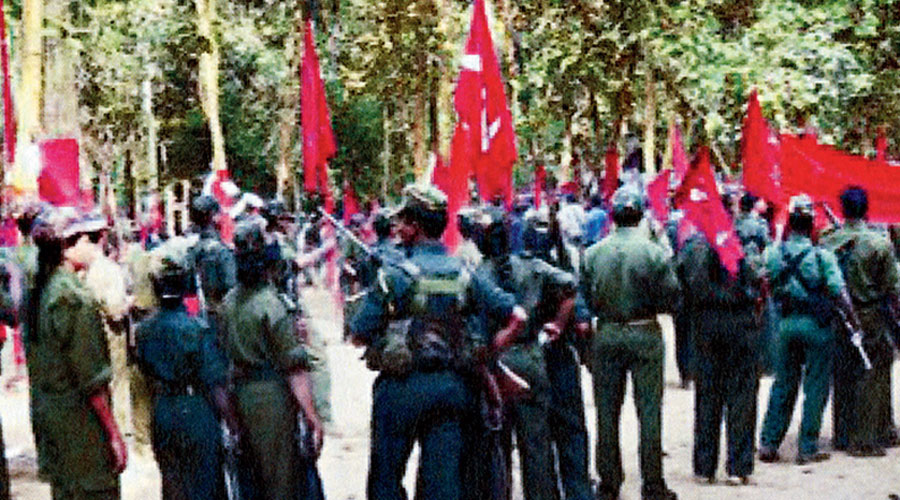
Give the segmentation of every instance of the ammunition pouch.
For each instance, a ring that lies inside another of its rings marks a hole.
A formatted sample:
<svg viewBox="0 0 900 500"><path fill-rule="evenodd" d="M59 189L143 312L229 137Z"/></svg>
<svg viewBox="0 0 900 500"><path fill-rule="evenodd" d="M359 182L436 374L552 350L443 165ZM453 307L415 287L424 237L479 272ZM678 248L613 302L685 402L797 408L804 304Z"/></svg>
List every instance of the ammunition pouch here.
<svg viewBox="0 0 900 500"><path fill-rule="evenodd" d="M413 365L413 352L410 346L409 333L411 319L405 319L391 321L384 335L375 342L366 352L367 367L374 371L379 371L390 375L399 376L405 375L412 371Z"/></svg>

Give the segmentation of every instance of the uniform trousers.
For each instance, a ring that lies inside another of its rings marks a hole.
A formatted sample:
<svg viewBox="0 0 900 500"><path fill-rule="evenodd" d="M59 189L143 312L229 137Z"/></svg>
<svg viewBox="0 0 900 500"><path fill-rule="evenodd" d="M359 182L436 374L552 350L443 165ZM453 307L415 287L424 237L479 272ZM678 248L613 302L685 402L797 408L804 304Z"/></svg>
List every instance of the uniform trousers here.
<svg viewBox="0 0 900 500"><path fill-rule="evenodd" d="M815 318L805 315L791 315L781 319L777 342L776 377L770 392L768 407L764 418L761 439L761 445L777 450L783 440L791 420L801 381L803 385L804 399L799 438L799 453L805 455L812 455L818 451L818 441L823 411L829 395L834 339L832 330L819 324Z"/></svg>
<svg viewBox="0 0 900 500"><path fill-rule="evenodd" d="M588 440L581 383L581 373L577 355L570 344L563 342L554 342L545 351L547 373L550 383L551 398L548 416L548 421L552 440L555 445L561 482L567 500L589 500L592 496L590 479L588 473Z"/></svg>
<svg viewBox="0 0 900 500"><path fill-rule="evenodd" d="M472 405L470 390L461 376L453 371L441 370L428 372L415 371L403 376L379 375L373 387L373 398L369 470L367 484L367 499L372 500L406 500L407 494L401 484L413 446L418 440L421 450L415 498L422 500L456 500L461 498L463 486L462 482L463 422Z"/></svg>
<svg viewBox="0 0 900 500"><path fill-rule="evenodd" d="M617 493L624 479L619 436L621 408L624 402L626 376L631 373L640 431L640 465L644 491L663 489L661 435L661 405L662 401L664 346L659 326L654 319L633 324L605 323L594 336L592 346L592 367L595 401L597 409L597 442L596 455L597 471L601 481L600 489L607 493Z"/></svg>
<svg viewBox="0 0 900 500"><path fill-rule="evenodd" d="M720 433L723 417L725 421L727 448L726 472L730 476L746 477L752 474L754 463L754 443L757 415L758 371L759 364L758 347L759 328L752 313L705 309L697 315L695 374L695 405L693 467L696 475L709 478L715 477L720 447Z"/></svg>

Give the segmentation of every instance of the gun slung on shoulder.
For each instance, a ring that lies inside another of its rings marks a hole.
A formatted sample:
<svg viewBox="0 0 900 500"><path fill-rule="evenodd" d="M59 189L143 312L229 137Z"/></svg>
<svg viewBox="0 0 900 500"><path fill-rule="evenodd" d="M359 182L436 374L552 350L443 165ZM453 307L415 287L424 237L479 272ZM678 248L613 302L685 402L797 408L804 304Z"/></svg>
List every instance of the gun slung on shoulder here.
<svg viewBox="0 0 900 500"><path fill-rule="evenodd" d="M346 238L365 252L369 257L377 258L377 253L362 241L339 221L330 214L320 207L319 210L320 214L334 226L342 236Z"/></svg>

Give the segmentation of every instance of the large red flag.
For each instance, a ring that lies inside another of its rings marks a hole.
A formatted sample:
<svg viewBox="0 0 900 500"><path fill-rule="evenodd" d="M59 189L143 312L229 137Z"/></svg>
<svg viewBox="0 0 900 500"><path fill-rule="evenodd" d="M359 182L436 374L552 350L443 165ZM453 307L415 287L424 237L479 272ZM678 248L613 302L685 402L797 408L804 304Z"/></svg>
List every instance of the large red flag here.
<svg viewBox="0 0 900 500"><path fill-rule="evenodd" d="M672 156L672 164L674 171L675 177L678 181L684 179L689 167L689 161L685 151L679 125L673 121L670 125L668 140L671 146Z"/></svg>
<svg viewBox="0 0 900 500"><path fill-rule="evenodd" d="M307 193L318 191L324 195L327 200L331 198L327 175L327 161L336 153L336 146L330 120L326 98L313 38L312 23L308 19L305 30L304 53L301 68L301 113L303 144L304 178L304 187Z"/></svg>
<svg viewBox="0 0 900 500"><path fill-rule="evenodd" d="M619 162L618 152L614 144L610 144L605 155L605 174L602 186L602 194L603 198L606 202L610 201L618 186Z"/></svg>
<svg viewBox="0 0 900 500"><path fill-rule="evenodd" d="M750 94L746 116L743 124L741 146L743 169L743 184L748 191L772 203L783 204L783 197L778 172L780 149L778 137L763 117L755 88Z"/></svg>
<svg viewBox="0 0 900 500"><path fill-rule="evenodd" d="M460 175L465 168L474 173L482 199L489 201L501 196L509 206L512 200L512 168L517 158L517 154L512 116L508 106L499 64L493 46L485 12L484 0L475 0L469 35L462 59L454 100L458 120L454 136L452 167Z"/></svg>
<svg viewBox="0 0 900 500"><path fill-rule="evenodd" d="M6 35L6 27L3 0L0 0L0 70L2 70L2 94L4 113L4 150L6 154L6 159L7 165L13 165L15 160L16 126L13 109L11 93L8 46Z"/></svg>
<svg viewBox="0 0 900 500"><path fill-rule="evenodd" d="M709 243L717 252L723 265L733 277L737 275L739 261L744 256L740 241L736 235L732 221L723 204L717 188L716 181L709 160L709 148L704 146L698 150L696 163L689 171L675 195L676 206L683 210L685 221L694 224L704 235Z"/></svg>

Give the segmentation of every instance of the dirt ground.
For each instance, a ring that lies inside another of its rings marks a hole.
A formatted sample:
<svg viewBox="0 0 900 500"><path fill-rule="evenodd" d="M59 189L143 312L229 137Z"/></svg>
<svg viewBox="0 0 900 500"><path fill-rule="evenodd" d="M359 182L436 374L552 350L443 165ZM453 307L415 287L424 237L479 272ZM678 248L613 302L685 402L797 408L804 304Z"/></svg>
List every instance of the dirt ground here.
<svg viewBox="0 0 900 500"><path fill-rule="evenodd" d="M900 449L891 449L884 458L855 459L838 452L827 462L804 466L794 465L799 414L798 410L781 450L782 462L774 464L757 463L752 486L726 486L722 480L724 464L719 467L720 482L714 486L694 483L691 466L694 391L680 389L674 363L672 319L661 316L667 346L666 379L663 414L664 470L669 486L684 499L712 499L725 498L748 499L898 499L900 494ZM332 379L331 399L334 413L319 466L327 496L331 500L361 500L365 498L365 480L367 471L371 386L374 376L359 359L360 351L341 342L340 319L328 293L312 289L305 298L316 327L325 338ZM13 499L50 499L49 487L35 478L34 447L30 427L27 390L10 390L0 389L0 413L12 472ZM129 465L122 478L123 498L130 500L159 498L160 479L152 455L140 455L131 447ZM637 451L637 423L629 389L622 419L623 465L626 477L621 497L626 500L641 498ZM588 428L593 440L596 422L589 373L583 371L583 382ZM830 448L831 425L830 405L826 412L821 441L825 452ZM772 378L764 378L761 383L759 421L765 410ZM8 342L3 353L3 385L12 372L10 346ZM411 465L406 476L407 489L411 492L416 468ZM900 399L900 382L894 384L895 412ZM895 380L900 381L900 363L894 363ZM521 488L517 483L514 498L522 499Z"/></svg>

